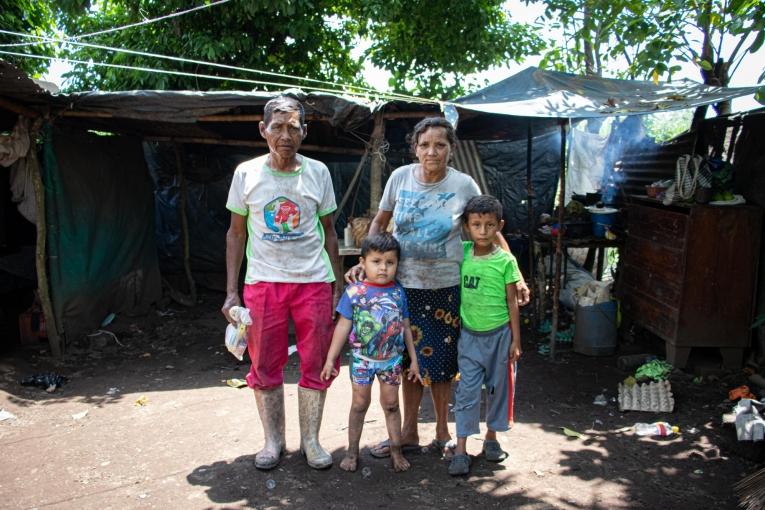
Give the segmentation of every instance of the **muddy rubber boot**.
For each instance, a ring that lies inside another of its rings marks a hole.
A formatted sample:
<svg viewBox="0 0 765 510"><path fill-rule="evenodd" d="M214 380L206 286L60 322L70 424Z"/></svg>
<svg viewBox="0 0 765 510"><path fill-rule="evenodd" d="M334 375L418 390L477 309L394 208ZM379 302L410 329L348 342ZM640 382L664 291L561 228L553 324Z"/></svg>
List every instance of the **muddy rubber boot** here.
<svg viewBox="0 0 765 510"><path fill-rule="evenodd" d="M315 469L325 469L330 467L333 462L331 455L324 450L319 443L318 437L321 424L324 403L326 395L326 391L321 391L298 387L299 412L299 416L301 439L301 452L306 458L308 465Z"/></svg>
<svg viewBox="0 0 765 510"><path fill-rule="evenodd" d="M285 429L284 396L283 385L270 390L254 390L258 411L263 427L265 442L264 448L255 455L255 467L262 470L272 469L278 465L285 447Z"/></svg>

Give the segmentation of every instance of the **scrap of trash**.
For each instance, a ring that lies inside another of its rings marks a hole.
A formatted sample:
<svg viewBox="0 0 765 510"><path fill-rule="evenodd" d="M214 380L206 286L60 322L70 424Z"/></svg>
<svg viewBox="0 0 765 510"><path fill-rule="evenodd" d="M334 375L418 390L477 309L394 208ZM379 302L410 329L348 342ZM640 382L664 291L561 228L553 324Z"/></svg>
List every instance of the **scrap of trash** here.
<svg viewBox="0 0 765 510"><path fill-rule="evenodd" d="M68 382L68 378L64 376L50 372L43 372L25 378L20 381L21 386L35 386L45 390L49 393L54 393L59 388Z"/></svg>

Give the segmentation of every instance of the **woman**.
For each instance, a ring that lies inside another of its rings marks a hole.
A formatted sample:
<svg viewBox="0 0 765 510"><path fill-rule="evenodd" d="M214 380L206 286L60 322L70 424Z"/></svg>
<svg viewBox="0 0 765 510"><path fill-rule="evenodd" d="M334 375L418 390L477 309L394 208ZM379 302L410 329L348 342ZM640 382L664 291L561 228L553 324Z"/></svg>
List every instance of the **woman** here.
<svg viewBox="0 0 765 510"><path fill-rule="evenodd" d="M428 117L417 124L411 137L411 146L418 162L395 169L387 182L378 212L370 226L370 236L385 231L392 218L394 222L393 234L402 246L397 278L406 291L415 345L423 384L403 378L403 405L402 450L419 449L418 414L424 386L430 386L436 419L436 436L431 445L439 449L450 447L451 437L447 426L448 410L452 381L457 372L457 345L460 331L459 310L459 279L462 254L460 218L465 204L472 197L480 194L480 189L471 177L447 166L458 140L453 127L442 117ZM372 456L385 457L390 454L388 442L384 441L371 450ZM529 290L522 281L518 286L521 305L528 303ZM356 266L346 273L346 280L353 281L361 276L361 266ZM498 234L497 244L507 247L503 238Z"/></svg>

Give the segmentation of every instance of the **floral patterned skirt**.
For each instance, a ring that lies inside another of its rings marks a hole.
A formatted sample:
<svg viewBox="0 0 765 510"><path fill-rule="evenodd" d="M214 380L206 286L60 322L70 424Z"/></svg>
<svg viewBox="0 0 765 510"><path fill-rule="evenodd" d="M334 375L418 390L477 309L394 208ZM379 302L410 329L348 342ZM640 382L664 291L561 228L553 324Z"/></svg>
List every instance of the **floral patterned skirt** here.
<svg viewBox="0 0 765 510"><path fill-rule="evenodd" d="M460 333L460 286L455 286L439 289L423 289L405 288L408 303L415 350L417 354L419 369L426 387L433 383L452 381L457 373L458 340ZM404 368L408 367L409 361L405 355Z"/></svg>

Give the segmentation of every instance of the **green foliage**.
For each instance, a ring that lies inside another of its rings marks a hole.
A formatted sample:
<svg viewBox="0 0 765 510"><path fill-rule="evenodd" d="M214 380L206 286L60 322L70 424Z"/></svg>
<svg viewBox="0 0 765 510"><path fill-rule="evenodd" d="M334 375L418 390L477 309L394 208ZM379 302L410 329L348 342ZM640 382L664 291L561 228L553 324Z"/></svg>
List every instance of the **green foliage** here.
<svg viewBox="0 0 765 510"><path fill-rule="evenodd" d="M537 53L543 48L543 43L530 26L510 22L508 15L502 9L502 2L495 0L453 0L448 2L427 0L397 1L369 0L353 3L345 13L361 23L360 32L371 39L372 44L365 54L374 65L392 72L391 84L398 92L411 91L421 94L454 97L466 91L459 77L512 60L519 62L527 55Z"/></svg>
<svg viewBox="0 0 765 510"><path fill-rule="evenodd" d="M427 0L233 0L228 3L159 22L87 38L83 42L224 64L354 85L362 84L363 63L370 62L392 74L391 85L395 90L430 97L455 97L471 86L462 77L541 50L543 43L532 27L512 23L499 0L457 0L450 2ZM22 4L44 10L48 18L25 25L46 34L52 34L53 25L50 5L55 5L58 24L68 36L82 35L133 23L190 8L189 0L101 0L90 3L86 0L68 0L59 3L22 0ZM66 77L68 90L171 89L248 89L247 84L95 66L77 65ZM283 79L198 65L105 51L100 49L66 45L59 55L78 60L250 79L284 83ZM23 9L11 13L16 20L22 18ZM367 48L364 52L353 51L359 46ZM53 54L53 47L47 46L47 55Z"/></svg>
<svg viewBox="0 0 765 510"><path fill-rule="evenodd" d="M55 30L55 23L54 12L47 3L34 0L3 0L0 4L0 28L10 31L27 32L37 35L45 35L51 33ZM19 67L32 76L38 78L48 67L47 60L2 55L0 57ZM55 51L52 47L40 44L4 47L5 50L20 53L53 56ZM20 42L17 38L0 33L0 44L12 44Z"/></svg>
<svg viewBox="0 0 765 510"><path fill-rule="evenodd" d="M644 127L648 136L654 138L658 143L665 142L681 134L689 129L692 121L693 111L689 109L683 110L663 112L643 116L642 118Z"/></svg>
<svg viewBox="0 0 765 510"><path fill-rule="evenodd" d="M680 70L679 62L695 62L705 83L726 86L745 54L757 52L765 41L765 2L757 0L529 0L545 2L545 20L553 26L558 25L563 29L565 37L563 42L552 41L543 61L544 66L575 72L583 72L588 58L596 64L596 72L607 70L618 76L671 79L674 73ZM614 64L617 59L625 59L628 65L626 70L616 71L608 64ZM737 41L726 53L723 42L729 39Z"/></svg>

